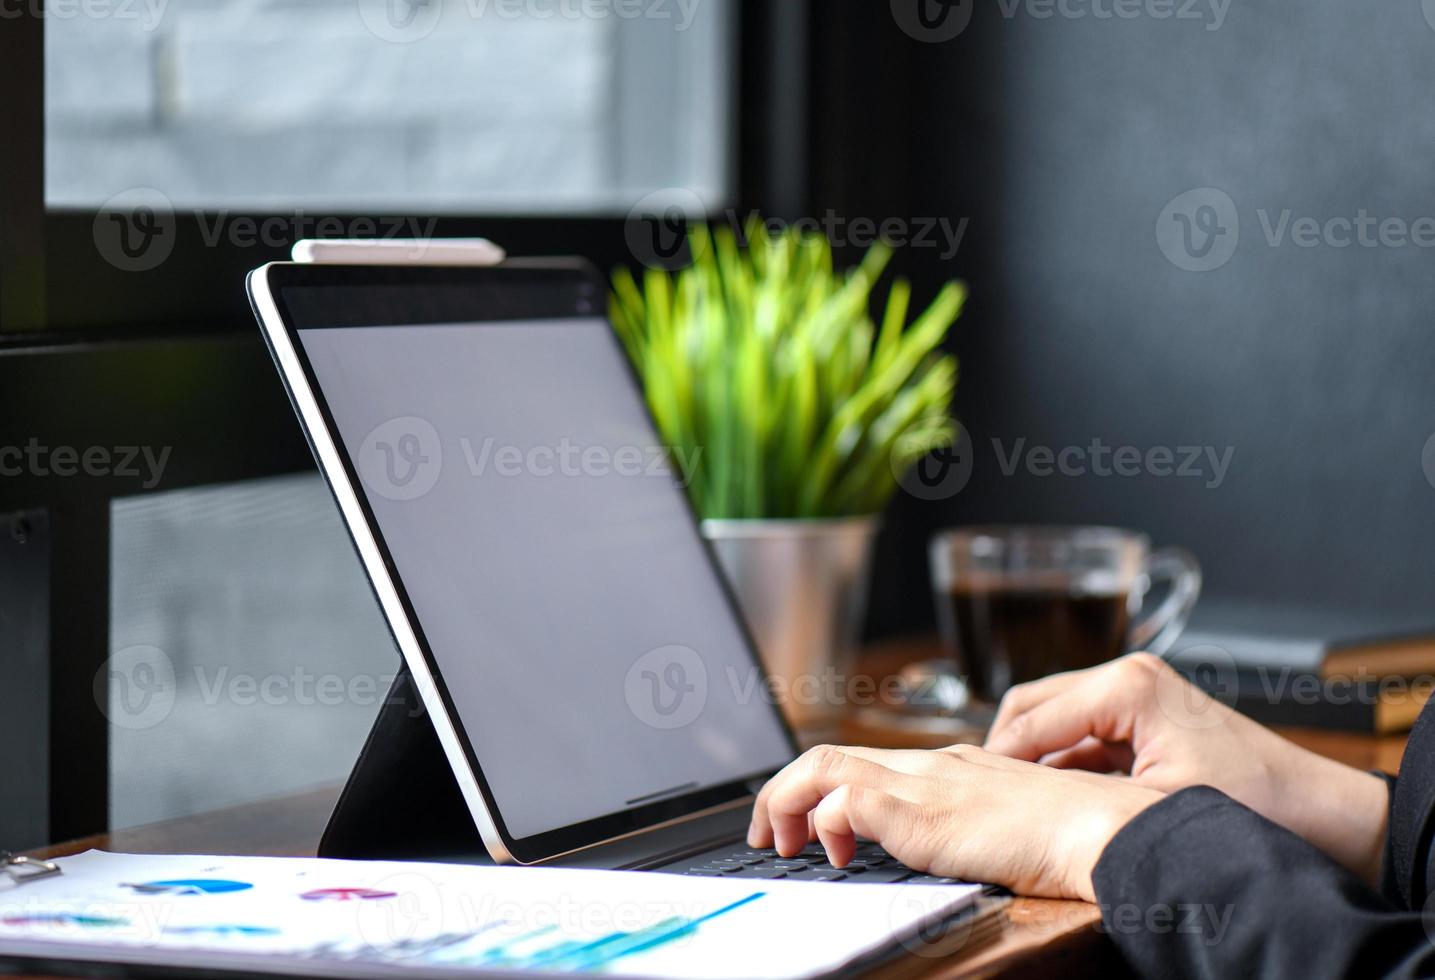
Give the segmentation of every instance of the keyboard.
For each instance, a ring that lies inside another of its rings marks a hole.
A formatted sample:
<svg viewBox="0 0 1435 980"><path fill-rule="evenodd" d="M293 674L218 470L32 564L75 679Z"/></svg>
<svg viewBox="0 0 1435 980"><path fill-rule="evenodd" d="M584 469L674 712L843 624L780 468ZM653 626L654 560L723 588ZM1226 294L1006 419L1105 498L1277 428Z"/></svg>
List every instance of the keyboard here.
<svg viewBox="0 0 1435 980"><path fill-rule="evenodd" d="M784 858L773 849L756 849L743 846L728 845L695 855L655 870L688 875L766 880L787 879L797 881L875 883L899 883L940 885L965 883L957 879L926 874L906 867L875 844L860 843L850 864L842 868L831 866L821 845L811 844L794 857Z"/></svg>

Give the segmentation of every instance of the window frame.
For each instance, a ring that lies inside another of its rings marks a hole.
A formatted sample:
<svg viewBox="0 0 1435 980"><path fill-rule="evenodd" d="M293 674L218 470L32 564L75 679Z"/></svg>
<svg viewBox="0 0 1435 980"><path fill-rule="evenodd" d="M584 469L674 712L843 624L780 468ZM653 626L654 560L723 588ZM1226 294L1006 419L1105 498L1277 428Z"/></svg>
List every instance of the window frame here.
<svg viewBox="0 0 1435 980"><path fill-rule="evenodd" d="M0 103L0 130L6 137L5 152L0 153L0 329L12 332L35 332L45 329L45 240L44 183L43 23L31 7L0 30L0 88L10 96Z"/></svg>

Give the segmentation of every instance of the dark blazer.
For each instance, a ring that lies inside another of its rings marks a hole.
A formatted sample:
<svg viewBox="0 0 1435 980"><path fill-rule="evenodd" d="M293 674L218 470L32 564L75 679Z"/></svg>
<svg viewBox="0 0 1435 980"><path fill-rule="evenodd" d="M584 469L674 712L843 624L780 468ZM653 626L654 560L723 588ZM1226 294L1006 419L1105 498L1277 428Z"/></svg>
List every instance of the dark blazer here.
<svg viewBox="0 0 1435 980"><path fill-rule="evenodd" d="M1398 779L1391 779L1391 803L1381 887L1377 892L1302 839L1207 786L1178 791L1141 814L1111 840L1092 875L1105 927L1132 968L1143 976L1320 978L1389 976L1435 977L1435 865L1432 844L1435 822L1435 705L1426 705L1411 734Z"/></svg>

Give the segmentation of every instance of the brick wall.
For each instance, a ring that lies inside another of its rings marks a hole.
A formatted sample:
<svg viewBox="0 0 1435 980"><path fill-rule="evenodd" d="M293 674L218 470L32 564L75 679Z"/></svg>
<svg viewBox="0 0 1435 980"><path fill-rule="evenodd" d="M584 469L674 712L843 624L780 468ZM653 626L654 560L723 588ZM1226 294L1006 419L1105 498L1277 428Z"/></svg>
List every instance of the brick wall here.
<svg viewBox="0 0 1435 980"><path fill-rule="evenodd" d="M625 210L640 194L660 186L684 186L721 199L727 181L724 154L691 134L720 131L727 111L725 86L712 84L711 69L725 43L726 0L419 0L50 0L47 16L47 198L53 206L92 206L130 187L155 187L178 207L345 208L484 211Z"/></svg>

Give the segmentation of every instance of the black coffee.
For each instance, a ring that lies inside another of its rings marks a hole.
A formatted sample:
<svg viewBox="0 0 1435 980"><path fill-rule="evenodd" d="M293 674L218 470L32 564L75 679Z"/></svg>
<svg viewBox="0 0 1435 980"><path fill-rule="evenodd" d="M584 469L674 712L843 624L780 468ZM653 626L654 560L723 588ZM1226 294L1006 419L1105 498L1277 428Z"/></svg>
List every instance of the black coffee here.
<svg viewBox="0 0 1435 980"><path fill-rule="evenodd" d="M1094 666L1123 654L1129 620L1126 594L1075 595L1065 592L1003 588L995 590L954 590L938 599L940 623L948 643L955 643L958 660L972 695L995 702L1011 686L1062 671Z"/></svg>

